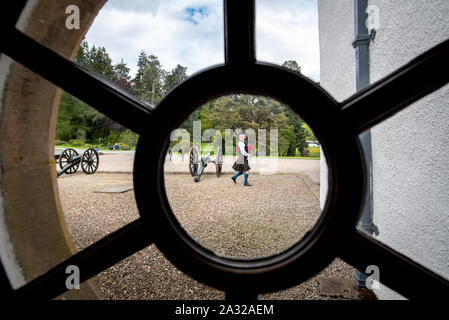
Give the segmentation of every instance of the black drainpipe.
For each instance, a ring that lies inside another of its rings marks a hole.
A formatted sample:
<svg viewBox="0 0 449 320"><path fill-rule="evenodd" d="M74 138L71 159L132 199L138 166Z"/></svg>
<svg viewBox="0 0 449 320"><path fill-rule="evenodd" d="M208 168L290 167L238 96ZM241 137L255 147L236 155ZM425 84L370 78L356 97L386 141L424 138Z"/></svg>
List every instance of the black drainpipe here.
<svg viewBox="0 0 449 320"><path fill-rule="evenodd" d="M367 16L366 12L367 8L367 0L354 0L354 15L355 23L354 27L355 33L355 39L352 44L355 49L356 65L356 90L359 91L370 84L369 55L369 44L375 35L375 29L369 34L366 25ZM368 181L367 182L367 190L361 217L359 224L359 228L371 235L378 234L378 230L373 222L372 199L372 163L371 134L369 130L359 136L363 150L365 158ZM366 288L366 274L357 270L355 276L355 281L358 288Z"/></svg>

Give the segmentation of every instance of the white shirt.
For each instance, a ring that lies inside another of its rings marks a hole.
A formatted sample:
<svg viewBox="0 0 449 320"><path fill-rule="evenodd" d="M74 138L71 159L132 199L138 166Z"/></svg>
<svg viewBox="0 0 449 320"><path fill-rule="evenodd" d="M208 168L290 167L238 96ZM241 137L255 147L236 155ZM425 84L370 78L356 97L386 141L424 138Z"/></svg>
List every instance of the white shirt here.
<svg viewBox="0 0 449 320"><path fill-rule="evenodd" d="M248 156L250 155L246 152L245 148L245 144L243 140L240 140L238 143L238 145L240 152L243 156Z"/></svg>

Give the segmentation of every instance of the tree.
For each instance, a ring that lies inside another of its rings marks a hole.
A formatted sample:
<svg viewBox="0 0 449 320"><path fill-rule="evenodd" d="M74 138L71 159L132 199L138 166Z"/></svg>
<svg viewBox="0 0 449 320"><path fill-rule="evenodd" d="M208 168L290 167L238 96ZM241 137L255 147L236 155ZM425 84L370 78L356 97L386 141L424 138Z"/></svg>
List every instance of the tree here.
<svg viewBox="0 0 449 320"><path fill-rule="evenodd" d="M317 139L314 134L310 127L305 123L304 122L303 127L305 131L305 136L306 140L315 141L317 141Z"/></svg>
<svg viewBox="0 0 449 320"><path fill-rule="evenodd" d="M298 73L301 73L301 68L298 63L294 60L286 60L282 65L282 66L294 71Z"/></svg>
<svg viewBox="0 0 449 320"><path fill-rule="evenodd" d="M234 94L228 96L222 97L210 102L199 109L199 118L201 122L203 130L214 128L220 130L224 138L225 129L231 129L235 130L240 129L244 130L253 129L258 136L258 129L266 129L267 144L260 140L259 144L269 145L270 135L270 129L278 129L280 134L278 142L286 154L289 148L295 148L295 135L292 133L292 129L287 120L289 120L285 114L285 108L278 102L268 98L257 96L238 94ZM189 121L193 120L190 116Z"/></svg>
<svg viewBox="0 0 449 320"><path fill-rule="evenodd" d="M146 67L149 63L148 58L145 52L141 50L141 52L138 59L138 64L137 62L138 69L136 74L132 82L134 85L135 92L136 96L140 98L144 96L146 87L145 89L144 79Z"/></svg>
<svg viewBox="0 0 449 320"><path fill-rule="evenodd" d="M112 145L118 142L120 142L120 131L116 130L111 130L110 129L109 134L106 139L106 143Z"/></svg>
<svg viewBox="0 0 449 320"><path fill-rule="evenodd" d="M248 129L250 128L256 130L262 127L269 127L270 105L265 98L252 96L248 95L240 95L238 102L240 102L237 109L240 119L239 123L237 124L239 127Z"/></svg>
<svg viewBox="0 0 449 320"><path fill-rule="evenodd" d="M286 111L285 113L289 119L289 123L294 129L294 133L296 137L295 148L298 148L301 153L307 146L306 139L306 130L303 125L304 125L304 121L295 113L290 109L286 106ZM294 60L286 60L282 65L282 66L298 73L301 73L301 66ZM293 153L292 149L290 147L289 155Z"/></svg>
<svg viewBox="0 0 449 320"><path fill-rule="evenodd" d="M104 119L104 115L89 106L77 98L63 91L61 97L58 115L56 133L56 138L62 140L67 141L74 139L84 140L86 139L91 140L98 132L102 130L102 120Z"/></svg>
<svg viewBox="0 0 449 320"><path fill-rule="evenodd" d="M128 129L127 129L121 133L119 138L120 142L121 142L129 146L130 147L135 147L137 143L137 134Z"/></svg>
<svg viewBox="0 0 449 320"><path fill-rule="evenodd" d="M74 62L78 65L89 71L90 67L89 56L89 52L90 50L87 41L83 40L80 45L79 49L75 57Z"/></svg>
<svg viewBox="0 0 449 320"><path fill-rule="evenodd" d="M102 114L77 98L72 96L66 92L62 92L58 115L56 131L56 138L62 140L68 141L75 139L90 141L96 141L98 138L107 136L111 128L116 123L106 117ZM91 49L86 41L82 41L74 61L76 63L89 72L111 81L117 78L110 58L105 48L96 48L94 45ZM124 87L124 82L119 84Z"/></svg>
<svg viewBox="0 0 449 320"><path fill-rule="evenodd" d="M87 71L111 82L118 78L115 71L115 67L112 65L112 61L109 55L104 47L98 47L92 46L90 49L87 41L83 40L80 45L79 49L75 57L74 62L83 68Z"/></svg>
<svg viewBox="0 0 449 320"><path fill-rule="evenodd" d="M187 131L190 135L191 139L193 139L193 122L196 121L201 120L200 113L200 109L197 109L186 119L180 127L181 128L187 130Z"/></svg>
<svg viewBox="0 0 449 320"><path fill-rule="evenodd" d="M171 89L184 80L187 79L187 73L186 75L187 67L182 67L182 66L178 64L173 70L166 74L166 75L164 83L164 94L168 93Z"/></svg>
<svg viewBox="0 0 449 320"><path fill-rule="evenodd" d="M206 106L202 106L199 114L202 115L201 120L203 125L203 121L205 123L204 127L202 124L202 129L214 128L221 131L223 133L225 129L230 129L230 128L238 126L239 121L239 117L237 111L238 104L229 97L225 96L215 100L213 103Z"/></svg>
<svg viewBox="0 0 449 320"><path fill-rule="evenodd" d="M213 120L211 116L211 113L214 108L215 100L213 100L202 106L198 109L199 111L199 117L201 121L202 130L206 130L209 129L214 128Z"/></svg>
<svg viewBox="0 0 449 320"><path fill-rule="evenodd" d="M201 120L202 131L213 128L220 130L224 138L225 129L253 129L259 135L258 129L266 129L266 136L268 140L265 145L269 145L270 138L270 129L278 129L278 147L281 155L295 156L297 147L301 152L306 146L306 139L312 139L313 134L300 117L287 107L276 101L266 97L235 93L210 101L193 112L181 126L193 135L193 121ZM108 53L104 47L89 47L87 42L83 40L75 58L75 62L88 71L112 82L116 86L154 105L158 103L163 96L175 86L187 78L187 68L178 64L175 68L168 72L164 70L157 56L141 51L137 63L138 71L132 80L129 74L130 69L122 58L118 64L113 65ZM58 115L57 138L63 140L78 138L89 140L94 140L100 137L107 137L106 140L112 143L120 141L132 146L136 143L137 135L118 124L90 107L86 104L64 92L61 99L60 111ZM283 66L297 72L301 72L301 68L295 60L284 61Z"/></svg>
<svg viewBox="0 0 449 320"><path fill-rule="evenodd" d="M88 71L105 79L111 82L115 80L116 76L112 65L112 61L104 47L96 48L94 45L89 52L88 56L89 60L89 67Z"/></svg>
<svg viewBox="0 0 449 320"><path fill-rule="evenodd" d="M132 84L125 79L124 78L120 78L115 81L114 81L113 85L122 89L132 95L134 95L134 88Z"/></svg>
<svg viewBox="0 0 449 320"><path fill-rule="evenodd" d="M299 152L301 152L307 147L306 136L306 131L304 127L304 121L294 112L289 108L285 106L285 113L288 119L288 121L289 125L293 127L293 132L295 136L294 147L294 151L290 150L289 155L289 156L293 156L296 154L295 149L298 148Z"/></svg>
<svg viewBox="0 0 449 320"><path fill-rule="evenodd" d="M154 105L159 102L163 95L163 81L166 72L162 69L161 65L157 57L153 55L149 55L149 63L145 75L144 79L147 83L149 88L151 88L151 104Z"/></svg>
<svg viewBox="0 0 449 320"><path fill-rule="evenodd" d="M131 78L129 74L130 68L128 68L126 62L125 64L122 58L121 61L121 62L116 64L113 68L115 73L115 78L118 79L123 79L127 81L127 82L131 80Z"/></svg>
<svg viewBox="0 0 449 320"><path fill-rule="evenodd" d="M135 91L136 96L142 100L150 102L153 105L157 104L163 96L163 82L166 73L163 69L157 57L153 55L148 55L143 51L139 54L138 65L138 70L135 77L132 81L134 85Z"/></svg>
<svg viewBox="0 0 449 320"><path fill-rule="evenodd" d="M279 133L278 148L279 155L284 156L295 156L296 152L295 143L295 136L293 127L289 127L288 129L281 129Z"/></svg>

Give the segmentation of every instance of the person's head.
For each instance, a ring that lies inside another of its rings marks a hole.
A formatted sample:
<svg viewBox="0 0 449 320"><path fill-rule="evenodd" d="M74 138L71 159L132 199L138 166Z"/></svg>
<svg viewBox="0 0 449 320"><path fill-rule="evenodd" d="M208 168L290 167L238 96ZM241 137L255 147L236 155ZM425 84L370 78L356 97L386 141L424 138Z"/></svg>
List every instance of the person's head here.
<svg viewBox="0 0 449 320"><path fill-rule="evenodd" d="M246 134L243 132L239 134L239 139L241 140L245 140L246 138Z"/></svg>

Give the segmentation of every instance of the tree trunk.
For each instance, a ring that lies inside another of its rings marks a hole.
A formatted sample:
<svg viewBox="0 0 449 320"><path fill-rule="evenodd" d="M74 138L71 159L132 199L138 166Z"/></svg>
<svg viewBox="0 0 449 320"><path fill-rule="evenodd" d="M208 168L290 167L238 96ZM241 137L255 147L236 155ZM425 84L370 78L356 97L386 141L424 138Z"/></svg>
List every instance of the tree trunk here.
<svg viewBox="0 0 449 320"><path fill-rule="evenodd" d="M154 107L154 103L155 89L155 84L153 81L152 86L152 96L151 103Z"/></svg>

